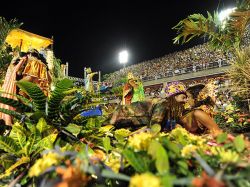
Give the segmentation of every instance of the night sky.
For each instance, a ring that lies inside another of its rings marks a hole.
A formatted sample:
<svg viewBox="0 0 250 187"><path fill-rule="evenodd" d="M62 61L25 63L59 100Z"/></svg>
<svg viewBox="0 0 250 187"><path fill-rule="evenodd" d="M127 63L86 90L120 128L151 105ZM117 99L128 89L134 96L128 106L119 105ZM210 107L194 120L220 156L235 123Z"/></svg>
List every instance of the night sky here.
<svg viewBox="0 0 250 187"><path fill-rule="evenodd" d="M203 42L202 38L187 45L180 46L172 44L172 40L176 34L171 28L174 26L182 19L193 13L201 13L205 14L208 11L212 12L217 9L219 4L219 10L235 6L235 0L223 0L219 1L213 0L192 0L156 1L145 1L129 3L128 1L89 1L77 1L69 0L65 2L55 3L44 1L37 1L37 4L28 1L22 2L15 2L11 1L9 5L1 6L0 11L2 16L9 20L15 18L24 23L22 29L50 38L54 36L54 50L56 57L60 58L63 63L69 62L69 76L83 77L83 71L84 67L92 67L92 71L102 71L102 73L110 73L123 67L118 61L118 54L120 50L126 48L129 53L129 61L127 65L138 63L147 60L160 57L172 52L190 47Z"/></svg>

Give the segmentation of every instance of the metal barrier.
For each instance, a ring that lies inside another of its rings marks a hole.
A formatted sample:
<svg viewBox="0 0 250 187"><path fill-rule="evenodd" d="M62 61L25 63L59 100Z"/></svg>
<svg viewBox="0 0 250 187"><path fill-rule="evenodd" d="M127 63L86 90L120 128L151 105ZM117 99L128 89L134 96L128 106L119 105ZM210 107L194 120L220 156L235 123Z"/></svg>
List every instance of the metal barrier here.
<svg viewBox="0 0 250 187"><path fill-rule="evenodd" d="M171 71L167 71L164 75L160 75L158 79L158 77L146 76L148 77L142 77L142 80L143 82L155 80L165 78L181 75L185 74L192 73L200 71L204 71L209 69L218 68L231 65L229 63L225 61L221 61L220 63L218 62L212 62L207 64L201 65L191 66L179 69L176 69Z"/></svg>

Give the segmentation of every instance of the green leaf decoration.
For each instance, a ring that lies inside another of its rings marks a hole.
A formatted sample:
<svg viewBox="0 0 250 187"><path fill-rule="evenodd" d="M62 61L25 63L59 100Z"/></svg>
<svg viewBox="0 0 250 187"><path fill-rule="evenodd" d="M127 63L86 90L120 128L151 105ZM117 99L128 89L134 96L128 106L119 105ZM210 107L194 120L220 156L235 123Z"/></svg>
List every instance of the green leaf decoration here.
<svg viewBox="0 0 250 187"><path fill-rule="evenodd" d="M165 148L166 146L167 150L170 150L168 151L172 152L177 155L180 155L181 153L180 147L177 147L179 146L175 143L171 142L168 138L164 137L162 140L162 144L163 144Z"/></svg>
<svg viewBox="0 0 250 187"><path fill-rule="evenodd" d="M102 169L101 175L102 177L106 177L107 178L120 180L129 181L130 179L130 177L126 175L119 173L114 173L113 171L104 169L103 171Z"/></svg>
<svg viewBox="0 0 250 187"><path fill-rule="evenodd" d="M51 126L47 125L47 123L44 118L40 118L36 126L36 128L40 131L38 132L42 133L51 128Z"/></svg>
<svg viewBox="0 0 250 187"><path fill-rule="evenodd" d="M0 157L0 165L2 165L5 169L5 170L7 169L16 162L16 158L13 154L9 153L2 153Z"/></svg>
<svg viewBox="0 0 250 187"><path fill-rule="evenodd" d="M233 142L234 146L237 151L237 152L241 153L245 148L245 146L244 139L242 135L238 135L234 140Z"/></svg>
<svg viewBox="0 0 250 187"><path fill-rule="evenodd" d="M30 119L36 122L38 122L40 118L42 118L46 117L45 112L40 111L36 111L32 113L29 115L29 117ZM26 114L28 115L27 112Z"/></svg>
<svg viewBox="0 0 250 187"><path fill-rule="evenodd" d="M11 139L13 138L2 136L0 136L0 149L6 151L4 152L15 154L19 149L18 145L16 144L15 140Z"/></svg>
<svg viewBox="0 0 250 187"><path fill-rule="evenodd" d="M123 154L125 158L128 162L136 171L136 172L143 173L147 171L148 171L148 166L141 157L140 155L132 150L128 149L126 149L121 153Z"/></svg>
<svg viewBox="0 0 250 187"><path fill-rule="evenodd" d="M35 110L39 110L45 112L45 108L46 98L47 98L44 94L42 90L34 83L26 81L19 81L16 83L19 88L23 91L31 98L33 103L34 103L35 109Z"/></svg>
<svg viewBox="0 0 250 187"><path fill-rule="evenodd" d="M26 105L27 106L32 107L32 102L28 99L20 95L9 93L1 91L0 92L0 93L6 95L13 96L20 100L20 102Z"/></svg>
<svg viewBox="0 0 250 187"><path fill-rule="evenodd" d="M175 178L175 176L172 176L168 174L166 174L161 178L161 182L164 187L173 187L173 182Z"/></svg>
<svg viewBox="0 0 250 187"><path fill-rule="evenodd" d="M15 111L2 108L0 108L0 112L10 115L17 119L21 120L22 119L22 115L18 112Z"/></svg>
<svg viewBox="0 0 250 187"><path fill-rule="evenodd" d="M24 112L29 111L33 110L32 109L31 107L27 106L19 101L17 101L17 100L4 97L1 97L0 95L0 103L2 103L13 107L17 109L16 110Z"/></svg>
<svg viewBox="0 0 250 187"><path fill-rule="evenodd" d="M188 144L188 142L186 138L183 134L178 134L177 141L178 143L178 140L181 144L182 145L184 146Z"/></svg>
<svg viewBox="0 0 250 187"><path fill-rule="evenodd" d="M53 144L56 139L58 134L56 133L52 134L51 134L47 136L38 142L36 146L34 147L41 149L41 150L46 149L51 149L53 148Z"/></svg>
<svg viewBox="0 0 250 187"><path fill-rule="evenodd" d="M81 132L82 128L82 127L75 124L70 123L67 127L65 127L66 130L70 132L75 136L76 136Z"/></svg>
<svg viewBox="0 0 250 187"><path fill-rule="evenodd" d="M149 146L148 150L148 154L150 154L155 161L156 162L155 164L157 169L160 174L164 174L168 172L169 170L169 159L166 151L162 145L157 141L156 140L152 140Z"/></svg>
<svg viewBox="0 0 250 187"><path fill-rule="evenodd" d="M4 173L0 175L0 179L2 179L2 178L10 176L14 169L15 169L19 166L26 163L30 162L30 158L28 157L23 157L21 158L13 165L7 169Z"/></svg>
<svg viewBox="0 0 250 187"><path fill-rule="evenodd" d="M186 161L187 160L183 161L185 160L179 160L178 162L177 160L178 169L179 173L182 173L184 175L188 175L188 171L189 171L188 165Z"/></svg>
<svg viewBox="0 0 250 187"><path fill-rule="evenodd" d="M68 90L73 86L73 82L71 80L67 79L64 79L57 83L55 90L52 93L48 103L48 118L51 119L52 119L59 116L59 111L61 103L66 94L64 92Z"/></svg>
<svg viewBox="0 0 250 187"><path fill-rule="evenodd" d="M161 130L161 125L157 124L155 124L151 126L151 130L152 130L154 134L158 134Z"/></svg>
<svg viewBox="0 0 250 187"><path fill-rule="evenodd" d="M15 139L16 144L17 142L18 144L22 149L25 146L26 142L26 136L25 132L26 132L25 128L18 123L15 123L12 127L11 133L10 133L9 137L11 137L14 141Z"/></svg>
<svg viewBox="0 0 250 187"><path fill-rule="evenodd" d="M112 147L110 143L110 139L107 135L106 137L103 137L103 147L105 148L106 152L107 154L109 150L111 150Z"/></svg>
<svg viewBox="0 0 250 187"><path fill-rule="evenodd" d="M227 135L228 137L227 133L223 133L219 135L218 135L216 139L217 143L222 143L226 141L227 139Z"/></svg>

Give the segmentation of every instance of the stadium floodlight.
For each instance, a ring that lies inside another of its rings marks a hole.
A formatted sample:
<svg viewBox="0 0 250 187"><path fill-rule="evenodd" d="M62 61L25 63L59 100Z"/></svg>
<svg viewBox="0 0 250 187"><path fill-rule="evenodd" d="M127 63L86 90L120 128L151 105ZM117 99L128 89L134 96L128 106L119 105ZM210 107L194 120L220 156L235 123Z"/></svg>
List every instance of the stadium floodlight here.
<svg viewBox="0 0 250 187"><path fill-rule="evenodd" d="M229 15L237 8L233 7L235 8L229 8L221 11L218 15L220 21L223 22L229 17Z"/></svg>
<svg viewBox="0 0 250 187"><path fill-rule="evenodd" d="M125 65L128 61L128 52L125 50L124 50L120 52L119 55L119 61L120 63Z"/></svg>

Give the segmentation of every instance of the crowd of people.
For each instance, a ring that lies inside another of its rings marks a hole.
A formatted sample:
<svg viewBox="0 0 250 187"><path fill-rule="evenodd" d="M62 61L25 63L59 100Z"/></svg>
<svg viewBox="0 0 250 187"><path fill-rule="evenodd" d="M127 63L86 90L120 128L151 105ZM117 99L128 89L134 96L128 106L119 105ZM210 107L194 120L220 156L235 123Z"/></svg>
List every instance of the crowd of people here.
<svg viewBox="0 0 250 187"><path fill-rule="evenodd" d="M200 78L188 80L183 81L186 86L188 87L199 84L203 84L207 85L207 84L211 83L215 85L220 89L221 88L225 88L229 86L230 84L229 80L225 78L222 76L215 76L217 77L212 77ZM161 97L161 93L163 90L163 84L159 84L155 85L147 86L144 87L145 95L148 98L156 98Z"/></svg>
<svg viewBox="0 0 250 187"><path fill-rule="evenodd" d="M219 67L229 65L233 57L233 55L229 53L227 54L222 51L218 50L211 50L206 42L205 44L199 45L186 50L176 52L166 55L162 57L132 65L119 70L110 74L106 75L105 80L107 82L110 84L114 83L122 77L126 76L128 72L132 72L136 76L144 81L157 79L174 76L187 73L195 72L207 69Z"/></svg>

